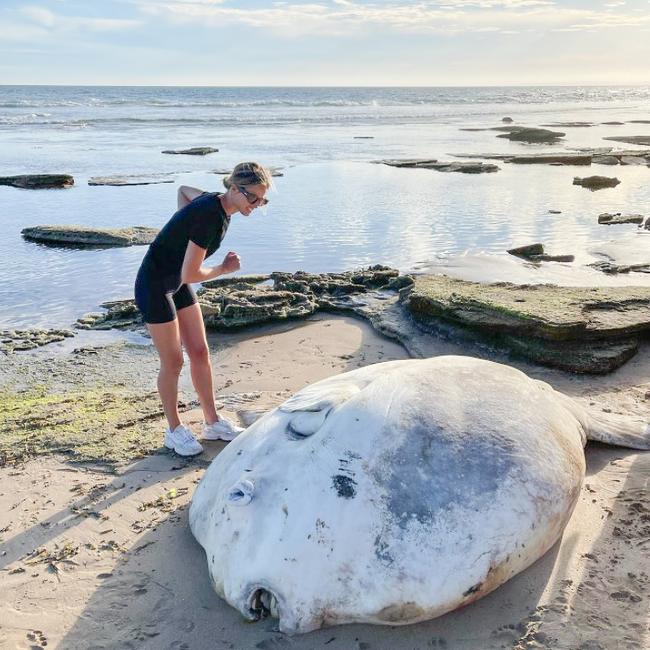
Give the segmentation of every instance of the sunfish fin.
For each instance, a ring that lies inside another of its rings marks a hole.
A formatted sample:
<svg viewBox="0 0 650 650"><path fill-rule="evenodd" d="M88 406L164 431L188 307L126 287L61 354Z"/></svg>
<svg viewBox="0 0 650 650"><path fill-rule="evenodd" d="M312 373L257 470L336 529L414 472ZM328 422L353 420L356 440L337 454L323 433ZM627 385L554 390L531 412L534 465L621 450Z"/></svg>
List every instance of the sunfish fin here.
<svg viewBox="0 0 650 650"><path fill-rule="evenodd" d="M358 382L341 380L335 381L325 380L304 388L288 399L278 408L282 411L287 412L306 411L311 412L328 411L344 403L361 391L362 387Z"/></svg>
<svg viewBox="0 0 650 650"><path fill-rule="evenodd" d="M327 417L332 410L341 405L360 392L362 387L356 382L347 380L333 379L319 382L303 389L291 397L279 407L280 411L292 414L287 426L288 432L293 438L303 438L313 435L323 426Z"/></svg>
<svg viewBox="0 0 650 650"><path fill-rule="evenodd" d="M607 413L597 414L588 412L585 424L585 432L588 440L596 441L619 446L642 450L650 450L650 424L632 416Z"/></svg>

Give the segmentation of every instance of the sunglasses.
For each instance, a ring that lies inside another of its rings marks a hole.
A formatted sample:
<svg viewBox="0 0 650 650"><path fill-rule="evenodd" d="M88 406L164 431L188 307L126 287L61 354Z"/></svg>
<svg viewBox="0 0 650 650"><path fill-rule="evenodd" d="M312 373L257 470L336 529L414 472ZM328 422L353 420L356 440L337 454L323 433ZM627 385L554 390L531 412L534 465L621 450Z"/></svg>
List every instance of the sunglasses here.
<svg viewBox="0 0 650 650"><path fill-rule="evenodd" d="M248 191L243 187L238 185L237 187L238 191L244 195L250 205L254 205L259 204L261 207L269 203L268 198L260 197L253 193Z"/></svg>

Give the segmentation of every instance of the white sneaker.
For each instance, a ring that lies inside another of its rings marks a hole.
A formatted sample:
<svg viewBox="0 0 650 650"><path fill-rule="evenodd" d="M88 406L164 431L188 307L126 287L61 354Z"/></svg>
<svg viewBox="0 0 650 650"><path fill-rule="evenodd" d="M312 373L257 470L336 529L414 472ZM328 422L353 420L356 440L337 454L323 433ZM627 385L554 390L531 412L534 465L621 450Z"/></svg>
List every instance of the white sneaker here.
<svg viewBox="0 0 650 650"><path fill-rule="evenodd" d="M201 437L205 440L218 440L231 441L245 429L233 423L225 417L221 416L218 421L210 425L205 424Z"/></svg>
<svg viewBox="0 0 650 650"><path fill-rule="evenodd" d="M164 440L164 446L181 456L193 456L199 454L203 451L203 447L196 439L190 430L180 423L172 432L168 427L166 430Z"/></svg>

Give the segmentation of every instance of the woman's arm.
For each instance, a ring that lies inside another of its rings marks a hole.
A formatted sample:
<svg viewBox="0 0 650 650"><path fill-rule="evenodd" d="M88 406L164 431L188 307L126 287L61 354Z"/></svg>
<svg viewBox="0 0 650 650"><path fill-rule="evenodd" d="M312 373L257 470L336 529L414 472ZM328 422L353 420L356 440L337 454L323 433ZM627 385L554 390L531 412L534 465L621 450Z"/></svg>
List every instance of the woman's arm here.
<svg viewBox="0 0 650 650"><path fill-rule="evenodd" d="M189 186L179 186L177 194L177 201L178 209L183 208L196 198L201 195L205 191Z"/></svg>
<svg viewBox="0 0 650 650"><path fill-rule="evenodd" d="M223 263L213 267L203 267L202 264L205 258L206 249L202 248L190 240L187 247L181 271L181 281L183 284L204 282L225 274L233 272L240 268L240 258L235 252L229 252L224 259Z"/></svg>

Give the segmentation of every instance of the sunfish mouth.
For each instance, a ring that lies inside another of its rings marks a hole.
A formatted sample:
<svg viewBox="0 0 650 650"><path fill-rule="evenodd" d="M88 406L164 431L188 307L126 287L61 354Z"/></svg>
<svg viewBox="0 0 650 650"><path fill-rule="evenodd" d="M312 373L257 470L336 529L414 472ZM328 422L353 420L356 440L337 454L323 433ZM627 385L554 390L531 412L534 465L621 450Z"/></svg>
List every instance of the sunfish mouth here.
<svg viewBox="0 0 650 650"><path fill-rule="evenodd" d="M279 618L280 614L279 610L278 601L274 593L266 588L258 587L251 594L248 600L248 608L250 619L254 621L258 621L268 617Z"/></svg>

